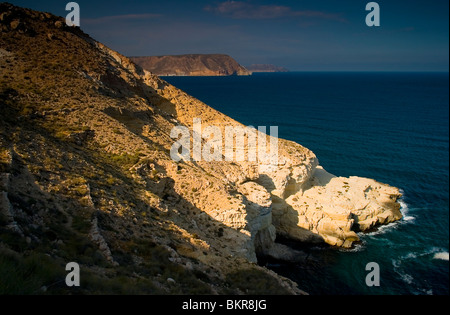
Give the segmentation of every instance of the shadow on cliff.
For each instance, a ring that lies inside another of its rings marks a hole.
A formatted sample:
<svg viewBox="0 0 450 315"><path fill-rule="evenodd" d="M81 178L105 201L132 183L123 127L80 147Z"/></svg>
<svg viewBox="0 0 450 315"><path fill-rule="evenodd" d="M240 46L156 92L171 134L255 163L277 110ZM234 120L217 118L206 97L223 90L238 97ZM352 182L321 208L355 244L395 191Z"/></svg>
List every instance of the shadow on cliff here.
<svg viewBox="0 0 450 315"><path fill-rule="evenodd" d="M140 81L138 87L132 86L127 82L121 78L114 77L113 80L107 81L113 85L105 93L109 96L113 96L119 100L137 96L144 98L147 102L148 110L134 111L128 108L110 107L104 110L105 113L120 123L129 131L140 138L152 148L161 149L152 138L143 134L143 131L146 126L154 131L159 131L156 135L169 135L164 130L160 129L154 117L155 113L160 115L169 122L173 123L176 118L176 106L166 98L159 95L154 88ZM198 230L204 230L206 229L198 226L202 224L199 219L196 221L194 217L200 215L207 216L210 226L216 226L216 231L215 236L218 238L227 236L231 239L236 237L232 235L238 235L241 239L245 238L250 239L249 237L225 225L221 222L216 220L184 198L184 197L176 192L174 179L168 177L165 169L155 161L148 163L143 161L145 165L139 169L142 174L142 179L146 181L147 185L147 190L152 192L162 199L164 203L178 209L182 215L195 214L183 228L195 235L199 234ZM156 180L150 175L154 169L161 178ZM158 82L158 88L163 88L168 84L162 80ZM206 172L198 163L192 161L193 165ZM137 65L138 74L142 69ZM153 164L152 168L149 164Z"/></svg>
<svg viewBox="0 0 450 315"><path fill-rule="evenodd" d="M214 279L197 268L191 271L172 261L172 249L196 265L209 260L208 256L220 255L221 246L209 249L191 245L198 240L210 243L212 238L224 238L223 246L237 235L243 239L248 237L212 218L194 221L197 217L208 215L175 192L173 179L162 174L162 178L156 181L151 180L154 191L168 207L167 212L161 212L150 205L148 201L126 189L133 186L128 175L122 174L122 170L102 162L96 154L86 147L86 143L81 145L55 138L37 125L35 120L30 120L22 131L16 135L16 141L32 141L33 136L41 136L53 145L40 148L44 156L50 153L49 148L54 147L66 154L72 155L69 168L65 167L59 171L49 169L33 175L27 171L30 161L23 160L20 155L14 154L13 168L4 170L11 173L12 185L8 192L16 214L15 218L23 234L10 231L1 223L0 228L0 239L8 246L19 253L32 250L38 253L52 252L51 260L56 264L55 275L38 281L38 289L43 285L47 286L50 293L67 293L67 288L64 284L65 275L64 264L69 261L74 261L83 265L94 266L98 268L113 268L104 256L101 249L88 236L92 226L92 220L97 217L99 230L109 246L114 260L120 264L114 269L117 277L127 277L133 272L146 275L151 279L159 274L166 278L171 278L186 289L174 289L173 293L179 294L188 292L205 294L209 293L197 279L214 284ZM56 175L63 177L74 175L85 178L90 187L89 192L84 192L76 187L68 187L62 191L47 192L34 182L46 183ZM82 293L84 289L98 288L102 279L86 271L82 271L83 285L79 290L71 290L70 293ZM90 173L93 167L124 182L119 186L115 184L107 187L102 180L97 181L98 175ZM240 283L234 272L226 276L225 281L233 287L244 289L248 283ZM107 287L112 280L105 280L102 290L113 293L114 287L118 290L131 290L131 288L118 288L116 284L111 284L112 288ZM147 289L137 293L165 293L150 285ZM169 227L173 223L188 232L193 239L188 238L180 231ZM144 255L146 263L138 265L134 257ZM135 205L123 214L118 210L131 203ZM267 274L252 271L254 275L268 278ZM265 291L262 286L259 291L249 291L256 293L276 293ZM101 190L107 190L110 198L101 195ZM29 188L26 193L20 189L25 183ZM85 193L89 195L90 203L86 203ZM68 161L58 160L54 163L65 163ZM31 279L39 275L31 272ZM281 288L269 286L271 291ZM159 225L166 228L154 230ZM38 217L44 218L41 223ZM267 284L275 282L267 280ZM172 212L178 210L178 215ZM167 248L160 244L167 244ZM122 279L122 284L127 282Z"/></svg>
<svg viewBox="0 0 450 315"><path fill-rule="evenodd" d="M134 79L131 84L121 77L118 70L114 69L114 65L110 64L108 68L104 73L100 75L100 81L104 84L97 90L103 95L117 99L122 99L133 98L137 96L147 101L148 105L155 109L160 114L167 119L176 119L177 115L176 106L169 100L158 93L155 88L145 83L143 79ZM162 90L170 84L158 77L156 84L158 89ZM135 64L136 74L143 76L145 71L139 66ZM134 113L136 118L140 117Z"/></svg>
<svg viewBox="0 0 450 315"><path fill-rule="evenodd" d="M272 213L273 223L277 231L277 235L281 236L281 237L309 244L319 244L324 243L324 239L319 235L299 226L299 213L291 205L287 203L285 199L271 193L272 204ZM267 174L261 174L257 182L268 190L270 194L276 187L272 179Z"/></svg>
<svg viewBox="0 0 450 315"><path fill-rule="evenodd" d="M154 115L159 115L163 118L170 124L175 124L179 121L176 120L177 116L176 106L168 99L158 94L154 88L139 80L136 86L131 85L121 77L113 76L109 81L112 86L108 86L107 89L103 88L100 92L105 95L120 100L127 102L131 99L139 97L146 101L147 110L135 110L128 108L123 108L119 106L113 107L109 107L103 110L103 112L120 123L129 131L143 140L155 149L159 149L158 141L152 141L150 134L158 136L165 136L170 137L170 130L164 130L158 126ZM163 88L168 84L164 81L158 82L159 88ZM138 74L142 69L137 66Z"/></svg>

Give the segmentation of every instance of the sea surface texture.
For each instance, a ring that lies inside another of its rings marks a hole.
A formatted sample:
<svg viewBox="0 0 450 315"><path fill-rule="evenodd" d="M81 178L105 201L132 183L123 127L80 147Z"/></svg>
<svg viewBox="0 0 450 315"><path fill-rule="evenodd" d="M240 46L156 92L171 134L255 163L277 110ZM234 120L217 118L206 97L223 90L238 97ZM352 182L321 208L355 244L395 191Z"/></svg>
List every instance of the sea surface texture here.
<svg viewBox="0 0 450 315"><path fill-rule="evenodd" d="M297 282L300 288L312 294L449 294L449 73L309 73L293 72L287 73L256 74L249 77L165 77L166 80L218 110L247 125L258 126L278 126L279 137L295 141L312 150L317 156L321 165L329 172L338 176L358 176L371 178L400 188L404 195L401 201L404 218L400 221L381 228L373 233L361 234L361 243L349 250L321 247L311 247L289 241L289 245L310 253L311 262L306 264L289 264L271 261L265 262L269 268ZM372 271L365 268L369 262L376 262L380 268L380 286L370 286L366 285L366 276Z"/></svg>

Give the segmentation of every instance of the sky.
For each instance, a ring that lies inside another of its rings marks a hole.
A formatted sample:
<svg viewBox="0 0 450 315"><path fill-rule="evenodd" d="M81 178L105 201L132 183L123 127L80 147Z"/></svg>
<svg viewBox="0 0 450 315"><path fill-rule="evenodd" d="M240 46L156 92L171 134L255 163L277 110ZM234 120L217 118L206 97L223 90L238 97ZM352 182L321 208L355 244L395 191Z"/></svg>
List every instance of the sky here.
<svg viewBox="0 0 450 315"><path fill-rule="evenodd" d="M89 35L113 49L127 56L147 56L198 53L221 53L230 55L242 65L259 64L272 64L285 67L292 71L449 71L449 2L445 0L379 0L380 14L380 27L370 27L366 26L366 6L369 0L287 0L283 1L267 0L241 0L237 1L209 0L129 0L125 1L87 0L77 0L80 7L80 27ZM70 12L64 10L69 1L49 0L7 0L13 4L65 17Z"/></svg>

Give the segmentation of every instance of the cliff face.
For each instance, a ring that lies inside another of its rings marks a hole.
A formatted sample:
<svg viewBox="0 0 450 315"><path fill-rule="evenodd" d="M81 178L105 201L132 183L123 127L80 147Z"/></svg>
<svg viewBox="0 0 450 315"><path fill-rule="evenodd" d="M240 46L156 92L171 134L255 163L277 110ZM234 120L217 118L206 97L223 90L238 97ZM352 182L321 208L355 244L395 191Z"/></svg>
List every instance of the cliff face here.
<svg viewBox="0 0 450 315"><path fill-rule="evenodd" d="M252 75L249 71L237 63L234 59L227 55L221 54L189 54L185 55L161 56L137 57L130 57L131 60L144 69L157 75L168 76L174 75L177 76L218 76L241 75Z"/></svg>
<svg viewBox="0 0 450 315"><path fill-rule="evenodd" d="M169 136L174 126L188 126L192 131L194 118L201 118L203 128L212 124L221 128L242 125L136 65L129 59L94 40L77 28L67 27L62 18L0 3L0 48L0 191L0 250L12 266L25 264L30 255L44 254L56 271L69 261L75 261L101 279L90 280L82 293L109 292L98 283L108 283L118 276L125 277L125 292L137 287L155 293L302 293L292 282L254 264L257 253L288 259L296 255L275 242L277 233L299 240L324 242L349 248L358 237L355 232L399 219L398 189L367 179L352 177L348 179L334 177L323 170L313 152L296 143L278 139L278 162L192 161L175 162L169 155L174 140ZM53 283L62 276L56 274L37 283Z"/></svg>

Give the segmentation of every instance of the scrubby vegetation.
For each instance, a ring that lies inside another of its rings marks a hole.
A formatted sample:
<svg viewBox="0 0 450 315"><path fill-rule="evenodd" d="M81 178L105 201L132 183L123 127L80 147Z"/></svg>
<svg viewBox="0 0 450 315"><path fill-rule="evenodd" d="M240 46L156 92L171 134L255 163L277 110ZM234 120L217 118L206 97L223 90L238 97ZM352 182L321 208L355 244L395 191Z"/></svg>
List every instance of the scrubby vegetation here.
<svg viewBox="0 0 450 315"><path fill-rule="evenodd" d="M169 159L170 135L175 113L174 106L161 90L162 81L153 80L144 85L143 71L124 59L118 62L119 54L111 52L77 28L66 27L62 20L50 14L22 9L1 2L0 37L0 212L0 294L186 294L247 293L270 294L284 291L278 278L239 256L235 258L230 239L246 238L239 231L223 224L202 210L208 201L208 193L215 192L215 199L231 200L222 179L215 176L213 171L194 164L175 164ZM82 285L78 288L65 286L66 264L72 261L80 263ZM189 105L194 100L183 95ZM251 289L249 285L257 285L260 289Z"/></svg>

